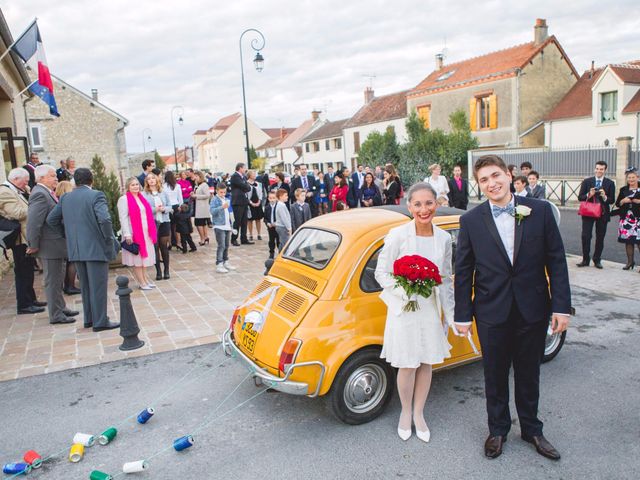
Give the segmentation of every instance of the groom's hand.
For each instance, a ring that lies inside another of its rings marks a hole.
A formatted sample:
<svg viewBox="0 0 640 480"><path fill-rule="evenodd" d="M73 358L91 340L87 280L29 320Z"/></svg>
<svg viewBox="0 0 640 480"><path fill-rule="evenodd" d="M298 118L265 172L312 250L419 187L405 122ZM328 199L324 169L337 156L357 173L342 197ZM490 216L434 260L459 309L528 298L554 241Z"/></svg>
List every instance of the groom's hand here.
<svg viewBox="0 0 640 480"><path fill-rule="evenodd" d="M569 315L555 314L555 312L552 316L551 324L553 333L559 333L567 330L569 325L570 317Z"/></svg>
<svg viewBox="0 0 640 480"><path fill-rule="evenodd" d="M454 327L460 336L466 336L469 331L470 331L471 327L471 325L463 325L456 323L454 323Z"/></svg>

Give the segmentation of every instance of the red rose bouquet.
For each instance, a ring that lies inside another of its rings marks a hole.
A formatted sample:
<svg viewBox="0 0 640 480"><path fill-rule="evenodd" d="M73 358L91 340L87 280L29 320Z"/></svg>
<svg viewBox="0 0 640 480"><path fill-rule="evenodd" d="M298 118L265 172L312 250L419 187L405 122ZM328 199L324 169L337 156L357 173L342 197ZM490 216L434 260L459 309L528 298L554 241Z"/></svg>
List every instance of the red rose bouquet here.
<svg viewBox="0 0 640 480"><path fill-rule="evenodd" d="M432 293L433 288L438 285L442 284L442 279L440 275L438 266L424 257L417 255L406 255L396 260L393 265L393 276L396 282L396 288L402 288L409 298L409 302L403 307L403 312L414 312L418 310L419 306L417 300L418 295L428 298Z"/></svg>

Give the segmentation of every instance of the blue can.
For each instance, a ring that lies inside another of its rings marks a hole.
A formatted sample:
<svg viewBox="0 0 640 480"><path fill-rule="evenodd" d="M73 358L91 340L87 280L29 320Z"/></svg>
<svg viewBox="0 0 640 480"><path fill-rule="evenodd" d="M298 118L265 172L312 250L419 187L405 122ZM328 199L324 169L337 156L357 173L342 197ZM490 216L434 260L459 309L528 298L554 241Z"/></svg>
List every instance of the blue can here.
<svg viewBox="0 0 640 480"><path fill-rule="evenodd" d="M174 440L173 446L176 451L181 451L186 449L192 446L194 442L193 438L191 435L187 435Z"/></svg>
<svg viewBox="0 0 640 480"><path fill-rule="evenodd" d="M144 410L138 415L137 419L138 423L143 424L144 424L153 416L155 412L153 408L152 407L148 407L148 408Z"/></svg>
<svg viewBox="0 0 640 480"><path fill-rule="evenodd" d="M3 473L8 474L25 474L30 472L31 466L25 463L8 463L3 466Z"/></svg>

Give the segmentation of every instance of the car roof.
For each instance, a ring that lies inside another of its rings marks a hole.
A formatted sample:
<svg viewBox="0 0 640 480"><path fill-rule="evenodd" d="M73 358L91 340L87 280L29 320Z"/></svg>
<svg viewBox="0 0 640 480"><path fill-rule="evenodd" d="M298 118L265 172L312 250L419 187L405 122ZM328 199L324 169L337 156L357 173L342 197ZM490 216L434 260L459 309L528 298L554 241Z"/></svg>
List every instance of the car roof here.
<svg viewBox="0 0 640 480"><path fill-rule="evenodd" d="M372 208L377 209L387 210L402 214L412 219L411 214L410 214L406 205L385 205ZM436 212L436 216L448 216L461 215L466 212L463 210L451 207L439 207Z"/></svg>

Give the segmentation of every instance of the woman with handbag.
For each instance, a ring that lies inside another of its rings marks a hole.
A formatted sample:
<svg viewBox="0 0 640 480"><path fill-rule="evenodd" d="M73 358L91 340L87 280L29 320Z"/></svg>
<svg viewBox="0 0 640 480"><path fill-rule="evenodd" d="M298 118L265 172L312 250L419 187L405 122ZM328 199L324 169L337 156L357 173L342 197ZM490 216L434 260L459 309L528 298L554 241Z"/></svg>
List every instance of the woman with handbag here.
<svg viewBox="0 0 640 480"><path fill-rule="evenodd" d="M636 167L631 167L625 171L627 184L621 188L615 203L619 210L618 211L620 218L618 232L618 242L625 244L627 259L627 263L622 270L633 270L635 265L634 256L634 249L636 244L640 252L640 191L638 173Z"/></svg>
<svg viewBox="0 0 640 480"><path fill-rule="evenodd" d="M138 288L142 290L150 290L156 287L147 276L145 268L155 265L155 250L154 245L157 240L157 232L153 213L150 205L141 193L141 187L137 177L130 177L125 184L125 194L119 198L117 205L122 233L122 263L133 268L134 277L138 283Z"/></svg>
<svg viewBox="0 0 640 480"><path fill-rule="evenodd" d="M159 177L152 173L145 178L144 192L143 195L151 207L153 213L157 231L157 241L154 246L155 250L156 261L155 265L156 271L156 280L170 279L169 267L170 263L169 256L169 246L171 234L170 212L172 208L169 196L161 188ZM164 277L160 267L161 261L164 267Z"/></svg>

